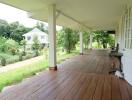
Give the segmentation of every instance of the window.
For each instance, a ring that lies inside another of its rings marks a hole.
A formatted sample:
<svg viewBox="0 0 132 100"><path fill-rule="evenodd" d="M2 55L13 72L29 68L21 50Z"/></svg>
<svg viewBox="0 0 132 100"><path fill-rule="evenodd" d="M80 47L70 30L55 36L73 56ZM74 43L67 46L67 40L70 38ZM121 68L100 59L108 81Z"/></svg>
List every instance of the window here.
<svg viewBox="0 0 132 100"><path fill-rule="evenodd" d="M45 36L41 36L41 39L45 39Z"/></svg>
<svg viewBox="0 0 132 100"><path fill-rule="evenodd" d="M124 36L125 42L124 40L125 44L125 48L130 49L132 49L132 25L131 24L132 20L131 16L132 18L131 8L130 8L126 10L125 15L123 19L124 19Z"/></svg>
<svg viewBox="0 0 132 100"><path fill-rule="evenodd" d="M27 40L31 40L31 36L27 36Z"/></svg>

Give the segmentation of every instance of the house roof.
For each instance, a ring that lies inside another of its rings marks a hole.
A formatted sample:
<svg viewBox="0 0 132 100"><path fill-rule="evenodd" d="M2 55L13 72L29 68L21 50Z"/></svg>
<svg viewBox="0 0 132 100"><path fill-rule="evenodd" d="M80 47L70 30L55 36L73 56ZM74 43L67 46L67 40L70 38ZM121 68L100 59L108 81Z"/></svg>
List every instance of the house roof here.
<svg viewBox="0 0 132 100"><path fill-rule="evenodd" d="M132 0L0 0L1 3L4 3L29 12L31 17L35 19L47 22L48 20L48 5L52 4L56 4L56 8L58 12L61 12L57 18L57 24L59 25L71 27L76 27L80 26L80 25L71 19L69 19L72 18L73 18L80 22L81 23L93 29L113 30L117 29L118 22L124 10L126 4L132 5ZM69 16L70 18L68 18L66 16ZM63 15L67 15L65 16Z"/></svg>
<svg viewBox="0 0 132 100"><path fill-rule="evenodd" d="M36 34L39 35L43 35L48 36L47 33L44 32L39 30L38 28L35 28L29 32L24 34L23 36L31 36L35 34L36 36Z"/></svg>

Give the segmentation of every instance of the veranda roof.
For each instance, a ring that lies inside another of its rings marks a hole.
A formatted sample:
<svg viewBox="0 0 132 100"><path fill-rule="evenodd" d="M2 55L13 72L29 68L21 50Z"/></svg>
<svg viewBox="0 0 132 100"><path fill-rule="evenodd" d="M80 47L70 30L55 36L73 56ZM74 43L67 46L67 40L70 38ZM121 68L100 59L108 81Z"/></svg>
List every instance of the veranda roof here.
<svg viewBox="0 0 132 100"><path fill-rule="evenodd" d="M77 27L77 28L81 25L79 24L89 27L87 28L97 29L110 30L114 30L118 27L117 24L120 19L121 16L124 8L126 4L132 5L132 0L0 0L1 3L4 3L15 7L26 11L30 13L31 17L35 19L47 22L48 20L48 5L52 4L56 4L57 12L60 12L56 15L58 15L57 20L57 24L59 25L71 27ZM67 18L68 17L70 18Z"/></svg>

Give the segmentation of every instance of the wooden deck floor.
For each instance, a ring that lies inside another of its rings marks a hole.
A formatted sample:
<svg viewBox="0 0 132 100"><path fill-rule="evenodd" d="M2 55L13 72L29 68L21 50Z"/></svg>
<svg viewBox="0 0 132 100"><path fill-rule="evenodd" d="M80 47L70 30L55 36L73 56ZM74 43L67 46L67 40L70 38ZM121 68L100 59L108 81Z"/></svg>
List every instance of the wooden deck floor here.
<svg viewBox="0 0 132 100"><path fill-rule="evenodd" d="M104 74L108 74L109 70L110 71L111 66L111 62L112 58L111 60L110 57L108 55L108 51L104 50L91 50L93 51L89 50L91 51L87 51L84 55L76 56L71 59L60 64L59 67L61 69L68 70L72 70L82 72L89 73Z"/></svg>
<svg viewBox="0 0 132 100"><path fill-rule="evenodd" d="M107 51L90 51L88 54L81 56L80 55L72 58L65 61L61 64L59 66L59 70L55 72L53 71L45 71L41 73L14 86L0 93L0 100L132 100L132 88L126 81L119 79L114 76L108 74L108 72L110 68L110 63L111 59L108 56Z"/></svg>

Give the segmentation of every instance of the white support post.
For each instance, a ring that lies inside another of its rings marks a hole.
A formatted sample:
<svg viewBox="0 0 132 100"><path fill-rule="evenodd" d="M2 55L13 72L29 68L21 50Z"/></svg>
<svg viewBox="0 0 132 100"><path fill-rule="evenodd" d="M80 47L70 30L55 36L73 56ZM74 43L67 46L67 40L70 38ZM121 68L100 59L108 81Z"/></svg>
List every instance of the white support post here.
<svg viewBox="0 0 132 100"><path fill-rule="evenodd" d="M92 49L92 44L93 38L92 34L90 34L90 49Z"/></svg>
<svg viewBox="0 0 132 100"><path fill-rule="evenodd" d="M56 59L56 6L54 5L50 5L48 8L49 15L48 20L49 35L49 69L52 70L57 70Z"/></svg>
<svg viewBox="0 0 132 100"><path fill-rule="evenodd" d="M78 33L80 34L80 54L83 55L83 33L82 32Z"/></svg>

